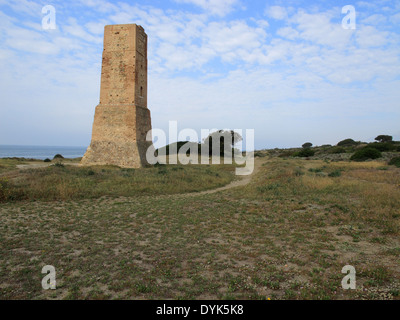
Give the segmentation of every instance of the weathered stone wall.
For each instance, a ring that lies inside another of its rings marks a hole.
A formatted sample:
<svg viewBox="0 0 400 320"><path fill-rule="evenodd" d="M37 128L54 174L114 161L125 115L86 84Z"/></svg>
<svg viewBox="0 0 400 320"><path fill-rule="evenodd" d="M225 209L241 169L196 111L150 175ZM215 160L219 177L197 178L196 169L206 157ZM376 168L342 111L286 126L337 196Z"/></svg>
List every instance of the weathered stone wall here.
<svg viewBox="0 0 400 320"><path fill-rule="evenodd" d="M148 148L152 143L146 141L146 136L151 127L150 111L147 107L147 36L142 27L134 24L127 25L114 25L105 27L101 82L100 103L96 108L93 127L91 144L82 160L82 165L104 165L108 164L136 168L147 164L145 155Z"/></svg>

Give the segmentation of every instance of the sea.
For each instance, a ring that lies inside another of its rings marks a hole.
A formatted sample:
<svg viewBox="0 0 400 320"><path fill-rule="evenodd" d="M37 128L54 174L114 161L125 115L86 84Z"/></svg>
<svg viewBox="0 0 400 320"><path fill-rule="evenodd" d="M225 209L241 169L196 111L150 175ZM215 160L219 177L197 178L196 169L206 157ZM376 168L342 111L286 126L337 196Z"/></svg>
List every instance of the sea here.
<svg viewBox="0 0 400 320"><path fill-rule="evenodd" d="M57 154L61 154L65 158L77 158L82 157L86 151L87 147L56 146L34 146L12 145L0 145L0 158L12 158L14 157L32 159L38 159L43 160L47 158L52 159Z"/></svg>

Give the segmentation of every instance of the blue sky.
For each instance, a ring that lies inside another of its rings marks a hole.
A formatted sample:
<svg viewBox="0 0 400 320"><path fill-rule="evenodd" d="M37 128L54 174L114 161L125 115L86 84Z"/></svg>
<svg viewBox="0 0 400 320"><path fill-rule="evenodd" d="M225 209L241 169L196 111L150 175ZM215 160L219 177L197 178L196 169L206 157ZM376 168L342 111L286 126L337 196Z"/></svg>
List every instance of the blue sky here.
<svg viewBox="0 0 400 320"><path fill-rule="evenodd" d="M104 26L108 24L136 23L143 26L149 38L149 89L148 106L151 111L153 128L168 129L168 121L178 121L178 129L193 128L198 132L202 129L255 129L255 148L296 147L310 140L314 145L333 144L346 138L371 142L378 134L388 134L400 141L400 1L300 1L184 0L132 1L82 0L78 1L0 0L0 144L88 146L90 142L94 111L99 101L102 47ZM56 30L42 30L42 7L51 4L56 10ZM353 5L356 10L356 29L343 29L342 24L344 5Z"/></svg>

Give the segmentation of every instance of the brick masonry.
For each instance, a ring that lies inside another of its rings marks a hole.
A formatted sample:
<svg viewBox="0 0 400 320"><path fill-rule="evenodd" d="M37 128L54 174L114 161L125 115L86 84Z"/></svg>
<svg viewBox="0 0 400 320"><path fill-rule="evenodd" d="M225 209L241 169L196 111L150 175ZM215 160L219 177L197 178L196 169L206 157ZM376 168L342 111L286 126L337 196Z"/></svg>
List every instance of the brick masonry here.
<svg viewBox="0 0 400 320"><path fill-rule="evenodd" d="M95 111L91 143L82 159L81 164L86 166L93 165L116 165L121 167L138 168L147 165L146 154L148 148L152 146L151 142L146 141L146 136L151 127L151 120L150 111L147 107L147 36L142 27L135 24L127 24L123 25L113 25L105 26L101 81L100 102Z"/></svg>

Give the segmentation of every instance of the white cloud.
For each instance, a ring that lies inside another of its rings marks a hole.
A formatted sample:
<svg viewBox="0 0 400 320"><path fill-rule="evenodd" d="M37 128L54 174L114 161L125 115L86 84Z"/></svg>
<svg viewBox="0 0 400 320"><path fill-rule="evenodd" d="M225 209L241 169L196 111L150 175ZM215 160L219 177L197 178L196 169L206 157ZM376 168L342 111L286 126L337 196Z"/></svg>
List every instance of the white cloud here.
<svg viewBox="0 0 400 320"><path fill-rule="evenodd" d="M282 37L286 38L290 40L293 40L299 37L299 32L295 29L291 27L283 27L277 31L277 34L281 36Z"/></svg>
<svg viewBox="0 0 400 320"><path fill-rule="evenodd" d="M60 47L51 42L47 41L43 34L38 32L18 27L14 27L7 30L7 39L4 44L11 48L22 51L35 53L46 54L54 55L60 53Z"/></svg>
<svg viewBox="0 0 400 320"><path fill-rule="evenodd" d="M299 9L299 12L290 18L290 22L296 25L296 28L300 35L300 39L306 40L319 45L327 45L333 47L343 47L347 46L355 30L349 30L343 29L341 23L332 23L332 13L317 13L311 14Z"/></svg>
<svg viewBox="0 0 400 320"><path fill-rule="evenodd" d="M238 0L174 0L178 3L183 3L192 4L200 7L206 11L213 15L224 16L231 12L233 9L239 2Z"/></svg>
<svg viewBox="0 0 400 320"><path fill-rule="evenodd" d="M254 28L249 26L243 21L233 21L229 23L223 22L214 22L209 24L203 32L204 37L208 46L217 52L223 58L225 53L233 53L236 57L237 50L241 49L245 49L246 52L259 47L264 43L265 43L266 33L262 28Z"/></svg>
<svg viewBox="0 0 400 320"><path fill-rule="evenodd" d="M364 24L377 25L381 25L387 22L387 17L381 14L373 14L361 20L361 23Z"/></svg>
<svg viewBox="0 0 400 320"><path fill-rule="evenodd" d="M399 24L400 22L400 13L396 13L398 14L395 14L390 17L390 21L395 24Z"/></svg>
<svg viewBox="0 0 400 320"><path fill-rule="evenodd" d="M356 36L358 44L362 47L379 47L383 46L387 44L389 40L389 32L379 31L374 27L370 26L361 26L357 29Z"/></svg>
<svg viewBox="0 0 400 320"><path fill-rule="evenodd" d="M35 1L21 0L12 1L0 0L0 5L5 5L10 6L11 9L16 12L26 14L32 16L37 17L42 15L42 11L41 13L42 7L46 4L42 4L36 3L39 1Z"/></svg>
<svg viewBox="0 0 400 320"><path fill-rule="evenodd" d="M82 5L93 8L98 11L104 13L111 13L117 10L118 10L118 6L117 6L111 2L104 0L78 0L80 1Z"/></svg>
<svg viewBox="0 0 400 320"><path fill-rule="evenodd" d="M310 137L319 137L321 143L336 143L337 129L337 122L341 125L341 134L357 138L369 133L373 124L378 128L399 128L398 93L400 70L398 32L388 27L391 20L396 20L396 13L384 14L388 19L382 27L378 22L383 20L380 12L362 16L356 30L344 30L340 25L341 9L321 10L316 7L311 11L286 9L279 6L266 12L276 19L285 19L284 25L275 31L266 20L250 17L220 18L234 9L237 1L177 0L181 3L192 3L204 9L204 13L190 13L188 7L168 10L135 4L121 3L116 4L101 0L82 0L76 10L87 9L90 13L84 17L66 12L57 19L58 29L53 32L41 32L35 19L26 19L23 23L0 12L0 39L3 45L0 51L0 85L5 93L0 96L1 116L0 137L17 134L20 127L16 114L24 113L28 120L23 123L26 132L44 129L41 136L44 140L59 127L69 139L68 132L78 132L75 144L89 143L94 108L98 102L101 67L103 25L115 23L138 23L144 27L149 37L149 107L152 113L153 127L165 127L169 120L179 120L179 127L255 128L258 147L299 145ZM373 115L378 112L391 114L391 118L374 119Z"/></svg>
<svg viewBox="0 0 400 320"><path fill-rule="evenodd" d="M288 16L287 10L285 7L277 6L269 6L271 7L267 7L265 11L265 14L270 17L277 20L283 20L287 18Z"/></svg>
<svg viewBox="0 0 400 320"><path fill-rule="evenodd" d="M62 26L63 29L66 33L71 35L82 39L83 40L95 43L102 43L102 37L100 36L94 36L89 33L79 24L75 18L68 18L68 21L67 19L68 24Z"/></svg>

